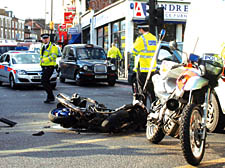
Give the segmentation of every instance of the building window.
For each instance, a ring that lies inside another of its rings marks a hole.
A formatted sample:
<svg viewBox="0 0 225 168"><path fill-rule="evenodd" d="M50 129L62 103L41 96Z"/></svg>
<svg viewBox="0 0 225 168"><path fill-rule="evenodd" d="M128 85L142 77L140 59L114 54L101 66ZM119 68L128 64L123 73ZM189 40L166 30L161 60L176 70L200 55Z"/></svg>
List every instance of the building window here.
<svg viewBox="0 0 225 168"><path fill-rule="evenodd" d="M99 28L98 29L98 34L97 35L98 39L97 43L98 45L103 47L103 27Z"/></svg>
<svg viewBox="0 0 225 168"><path fill-rule="evenodd" d="M90 43L90 28L86 28L85 30L84 28L82 35L83 33L83 43L88 44Z"/></svg>
<svg viewBox="0 0 225 168"><path fill-rule="evenodd" d="M168 24L164 24L164 28L166 31L167 32L164 38L164 41L169 41L167 42L171 41L176 40L176 24L170 23Z"/></svg>
<svg viewBox="0 0 225 168"><path fill-rule="evenodd" d="M103 47L106 53L108 50L108 25L105 25L105 26L98 28L98 33L97 37L98 35L98 40L97 44L102 47Z"/></svg>
<svg viewBox="0 0 225 168"><path fill-rule="evenodd" d="M103 47L106 52L108 51L108 25L104 26L104 33L103 31L104 35L103 42Z"/></svg>
<svg viewBox="0 0 225 168"><path fill-rule="evenodd" d="M125 45L125 29L126 27L125 20L121 20L123 21L114 22L112 25L112 44L113 42L116 46L117 47L118 47L122 55L124 55Z"/></svg>

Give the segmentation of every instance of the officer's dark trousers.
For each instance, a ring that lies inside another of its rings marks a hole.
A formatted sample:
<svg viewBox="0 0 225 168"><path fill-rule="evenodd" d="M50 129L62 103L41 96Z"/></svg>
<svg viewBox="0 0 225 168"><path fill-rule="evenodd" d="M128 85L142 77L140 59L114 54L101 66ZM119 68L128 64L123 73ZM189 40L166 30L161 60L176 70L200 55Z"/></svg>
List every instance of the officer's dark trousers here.
<svg viewBox="0 0 225 168"><path fill-rule="evenodd" d="M50 79L54 71L54 66L42 66L42 77L41 81L44 88L47 93L47 99L54 99L54 96L51 85L50 84Z"/></svg>
<svg viewBox="0 0 225 168"><path fill-rule="evenodd" d="M144 93L145 97L144 103L146 106L147 101L146 103L147 99L146 99L148 95L150 95L151 103L154 101L155 101L156 98L155 97L154 86L152 81L152 77L154 74L154 72L152 72L150 78L146 87L146 92ZM139 78L139 84L141 85L142 91L147 77L147 75L149 73L146 72L139 72L138 76Z"/></svg>
<svg viewBox="0 0 225 168"><path fill-rule="evenodd" d="M111 58L111 63L115 65L116 69L118 68L118 62L116 58Z"/></svg>

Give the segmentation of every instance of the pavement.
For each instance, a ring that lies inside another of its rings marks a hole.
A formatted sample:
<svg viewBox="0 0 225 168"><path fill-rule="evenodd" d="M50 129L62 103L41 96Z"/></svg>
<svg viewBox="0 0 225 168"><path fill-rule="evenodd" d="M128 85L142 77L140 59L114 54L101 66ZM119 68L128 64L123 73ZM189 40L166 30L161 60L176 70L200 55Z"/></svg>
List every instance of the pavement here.
<svg viewBox="0 0 225 168"><path fill-rule="evenodd" d="M124 78L118 78L116 82L120 84L131 85L128 83L128 79Z"/></svg>

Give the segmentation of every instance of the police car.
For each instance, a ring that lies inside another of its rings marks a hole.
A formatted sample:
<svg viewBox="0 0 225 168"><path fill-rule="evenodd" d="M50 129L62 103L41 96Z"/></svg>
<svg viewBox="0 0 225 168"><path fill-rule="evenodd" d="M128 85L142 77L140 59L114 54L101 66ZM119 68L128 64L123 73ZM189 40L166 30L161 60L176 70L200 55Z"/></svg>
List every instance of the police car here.
<svg viewBox="0 0 225 168"><path fill-rule="evenodd" d="M27 51L10 51L1 55L0 60L0 86L3 82L11 84L10 85L10 87L14 89L21 85L41 85L41 81L42 69L40 65L40 55L36 53ZM55 72L54 72L51 78L51 83L53 88L57 87L56 86L57 73Z"/></svg>

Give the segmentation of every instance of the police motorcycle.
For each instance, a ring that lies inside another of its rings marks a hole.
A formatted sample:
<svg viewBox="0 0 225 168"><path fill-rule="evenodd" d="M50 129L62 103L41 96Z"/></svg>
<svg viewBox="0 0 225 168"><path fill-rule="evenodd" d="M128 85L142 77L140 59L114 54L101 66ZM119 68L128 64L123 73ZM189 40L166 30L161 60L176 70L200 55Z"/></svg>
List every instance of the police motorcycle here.
<svg viewBox="0 0 225 168"><path fill-rule="evenodd" d="M136 105L134 106L131 104L127 104L113 110L108 108L103 104L98 103L97 101L90 98L82 97L77 93L74 93L71 97L63 93L59 93L56 97L58 101L57 107L49 111L48 117L51 122L56 123L65 128L71 128L75 129L79 131L83 130L99 132L108 132L117 133L123 131L131 130L135 130L140 127L146 125L147 113L143 113L143 109L144 107ZM107 119L111 118L115 119L116 116L116 121L109 124Z"/></svg>
<svg viewBox="0 0 225 168"><path fill-rule="evenodd" d="M152 105L147 119L146 134L146 138L152 143L158 144L164 137L166 135L180 139L183 156L188 163L195 166L199 164L204 156L207 133L207 117L209 109L210 100L214 93L214 88L218 85L218 81L221 76L223 69L223 60L219 55L211 53L206 53L200 57L190 53L187 64L179 64L168 62L163 62L160 68L159 74L154 75L152 78L157 99ZM170 45L173 49L177 49L175 43L171 41Z"/></svg>

